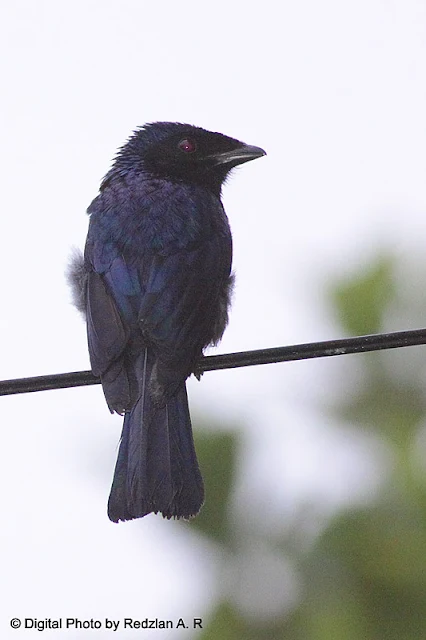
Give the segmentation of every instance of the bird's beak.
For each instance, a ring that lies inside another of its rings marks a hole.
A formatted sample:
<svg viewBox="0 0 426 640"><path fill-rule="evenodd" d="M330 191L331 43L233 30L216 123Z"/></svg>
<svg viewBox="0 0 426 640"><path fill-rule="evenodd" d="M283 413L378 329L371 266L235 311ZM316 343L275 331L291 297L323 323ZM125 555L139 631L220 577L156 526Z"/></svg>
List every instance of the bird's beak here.
<svg viewBox="0 0 426 640"><path fill-rule="evenodd" d="M206 158L216 166L221 165L227 165L231 167L241 164L266 155L266 153L262 148L243 144L242 146L230 151L216 153Z"/></svg>

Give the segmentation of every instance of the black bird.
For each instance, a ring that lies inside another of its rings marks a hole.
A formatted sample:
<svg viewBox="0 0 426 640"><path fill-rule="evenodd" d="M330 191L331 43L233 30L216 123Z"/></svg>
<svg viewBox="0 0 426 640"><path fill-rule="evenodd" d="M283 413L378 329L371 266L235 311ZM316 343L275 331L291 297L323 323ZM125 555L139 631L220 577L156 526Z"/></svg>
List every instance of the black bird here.
<svg viewBox="0 0 426 640"><path fill-rule="evenodd" d="M76 306L86 315L89 351L93 374L100 376L109 411L124 414L124 423L108 508L109 518L115 522L134 519L152 512L161 512L165 518L190 518L199 512L204 500L204 489L194 447L185 382L190 373L197 373L197 366L205 348L218 343L226 327L233 280L231 271L232 241L228 220L221 202L221 189L230 169L266 154L263 150L226 136L186 124L156 122L137 129L119 151L112 166L100 186L100 192L88 208L90 222L84 256L75 257L69 271Z"/></svg>

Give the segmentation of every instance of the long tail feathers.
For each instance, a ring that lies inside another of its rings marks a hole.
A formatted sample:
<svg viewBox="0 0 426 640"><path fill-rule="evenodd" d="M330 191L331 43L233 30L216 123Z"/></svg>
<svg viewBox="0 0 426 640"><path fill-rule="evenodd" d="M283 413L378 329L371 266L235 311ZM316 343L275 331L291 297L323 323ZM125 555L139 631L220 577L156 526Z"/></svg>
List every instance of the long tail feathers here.
<svg viewBox="0 0 426 640"><path fill-rule="evenodd" d="M108 506L108 517L114 522L130 520L144 516L151 512L161 512L165 518L190 518L198 513L204 501L203 481L198 466L194 445L185 382L165 406L158 407L153 404L146 386L150 371L145 356L140 365L142 386L140 395L132 410L125 415L119 451Z"/></svg>

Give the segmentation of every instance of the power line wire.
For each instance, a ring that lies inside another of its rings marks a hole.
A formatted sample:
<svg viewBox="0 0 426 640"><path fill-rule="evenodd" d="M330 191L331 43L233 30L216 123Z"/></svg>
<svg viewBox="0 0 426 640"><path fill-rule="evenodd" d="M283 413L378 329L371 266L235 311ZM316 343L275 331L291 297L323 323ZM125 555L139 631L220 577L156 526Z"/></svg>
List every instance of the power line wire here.
<svg viewBox="0 0 426 640"><path fill-rule="evenodd" d="M426 329L414 330L370 335L327 341L264 349L203 357L198 365L201 372L264 364L366 352L426 344ZM99 384L101 379L93 375L91 371L82 371L62 374L56 374L0 381L0 396L39 391Z"/></svg>

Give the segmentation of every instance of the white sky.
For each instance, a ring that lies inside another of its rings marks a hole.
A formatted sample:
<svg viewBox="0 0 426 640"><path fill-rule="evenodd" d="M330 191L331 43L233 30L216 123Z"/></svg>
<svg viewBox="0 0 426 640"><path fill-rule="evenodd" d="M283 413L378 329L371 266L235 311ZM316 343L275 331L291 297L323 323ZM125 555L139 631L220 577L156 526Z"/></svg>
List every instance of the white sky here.
<svg viewBox="0 0 426 640"><path fill-rule="evenodd" d="M422 0L262 2L160 2L93 0L16 0L0 7L1 113L1 252L2 294L0 379L89 369L84 325L71 306L63 275L71 245L83 246L88 223L85 213L117 149L136 126L155 120L183 121L219 131L266 149L269 156L238 169L224 190L224 203L233 228L237 282L231 321L219 351L226 352L340 337L322 299L328 279L364 263L382 245L405 257L424 251L426 239L426 5ZM105 514L122 419L110 416L99 387L1 398L2 436L0 479L3 519L0 531L1 576L1 637L28 638L30 631L12 631L8 622L11 617L171 618L208 615L214 603L221 563L213 551L188 530L154 516L114 526ZM201 383L189 382L192 412L247 426L246 474L240 477L241 495L253 483L253 496L277 496L264 509L281 527L292 505L309 497L340 505L349 493L364 496L375 477L371 466L362 469L330 425L321 424L312 407L318 397L332 395L342 364L321 360L206 374ZM65 638L111 638L111 631L64 633ZM264 526L262 508L252 509L256 528ZM366 444L348 436L352 451L364 451ZM174 637L174 633L155 631L155 639ZM138 638L141 632L127 632L119 637Z"/></svg>

